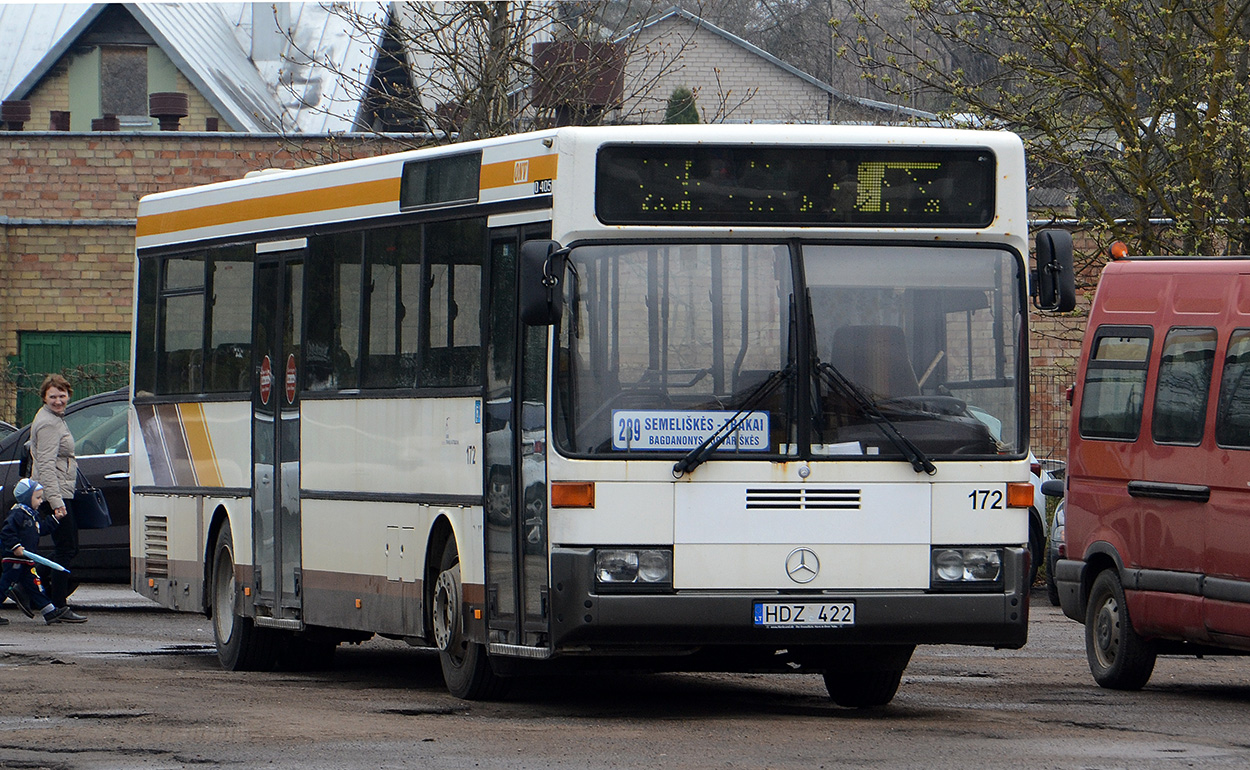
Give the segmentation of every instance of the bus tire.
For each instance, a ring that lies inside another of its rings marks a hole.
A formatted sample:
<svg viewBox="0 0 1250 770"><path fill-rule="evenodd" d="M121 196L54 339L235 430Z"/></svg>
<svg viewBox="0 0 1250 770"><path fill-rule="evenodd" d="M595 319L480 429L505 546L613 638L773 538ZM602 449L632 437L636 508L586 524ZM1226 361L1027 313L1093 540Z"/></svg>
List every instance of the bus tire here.
<svg viewBox="0 0 1250 770"><path fill-rule="evenodd" d="M1040 567L1045 557L1045 547L1046 541L1045 530L1041 516L1036 513L1036 509L1030 507L1029 512L1029 542L1030 568L1028 579L1027 590L1031 590L1036 582Z"/></svg>
<svg viewBox="0 0 1250 770"><path fill-rule="evenodd" d="M211 582L211 602L214 637L219 660L224 669L235 671L259 671L272 669L276 660L278 639L272 630L254 627L253 619L237 615L235 611L237 587L234 575L233 541L228 521L219 530L213 551Z"/></svg>
<svg viewBox="0 0 1250 770"><path fill-rule="evenodd" d="M464 627L463 592L458 553L454 539L449 539L444 548L439 571L431 596L432 629L447 690L455 697L468 700L493 700L505 694L509 681L496 673L491 666L485 645L467 640Z"/></svg>
<svg viewBox="0 0 1250 770"><path fill-rule="evenodd" d="M837 705L850 708L873 708L882 707L890 703L896 694L903 674L914 650L914 646L907 646L892 650L886 655L851 655L839 661L839 665L826 671L823 678L830 697Z"/></svg>
<svg viewBox="0 0 1250 770"><path fill-rule="evenodd" d="M1108 689L1127 690L1140 690L1149 680L1156 662L1157 650L1154 643L1140 636L1132 626L1121 581L1114 570L1106 569L1097 576L1091 588L1084 625L1087 657L1091 672L1099 685Z"/></svg>

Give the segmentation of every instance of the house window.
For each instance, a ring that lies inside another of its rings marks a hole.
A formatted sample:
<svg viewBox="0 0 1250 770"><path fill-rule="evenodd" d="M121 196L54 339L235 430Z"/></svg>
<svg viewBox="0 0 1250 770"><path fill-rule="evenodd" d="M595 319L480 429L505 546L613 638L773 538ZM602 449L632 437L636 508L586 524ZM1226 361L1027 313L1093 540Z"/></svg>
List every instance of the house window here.
<svg viewBox="0 0 1250 770"><path fill-rule="evenodd" d="M138 46L101 46L100 51L100 93L102 114L118 115L126 123L137 122L150 125L148 114L148 47Z"/></svg>

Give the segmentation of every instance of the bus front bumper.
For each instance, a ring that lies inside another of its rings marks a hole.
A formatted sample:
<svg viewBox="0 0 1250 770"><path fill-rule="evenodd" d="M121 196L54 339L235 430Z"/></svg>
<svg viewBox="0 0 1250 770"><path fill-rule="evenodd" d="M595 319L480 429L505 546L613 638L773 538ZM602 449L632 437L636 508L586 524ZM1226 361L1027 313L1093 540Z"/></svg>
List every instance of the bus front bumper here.
<svg viewBox="0 0 1250 770"><path fill-rule="evenodd" d="M1026 643L1028 618L1027 553L1023 548L1008 548L1004 560L1005 583L995 592L965 593L885 590L869 591L786 593L733 591L632 594L596 592L593 576L593 548L552 548L551 628L555 654L604 651L645 653L649 648L701 647L718 645L780 647L801 645L924 644L961 644L1019 649ZM756 602L855 602L855 624L831 628L770 628L754 624Z"/></svg>

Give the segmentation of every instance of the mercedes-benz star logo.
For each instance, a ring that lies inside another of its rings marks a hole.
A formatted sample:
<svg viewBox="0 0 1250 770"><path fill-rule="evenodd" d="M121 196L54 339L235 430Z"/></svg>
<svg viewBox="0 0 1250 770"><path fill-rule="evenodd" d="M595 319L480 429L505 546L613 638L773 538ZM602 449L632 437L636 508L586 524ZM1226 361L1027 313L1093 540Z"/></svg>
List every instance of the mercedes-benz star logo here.
<svg viewBox="0 0 1250 770"><path fill-rule="evenodd" d="M794 582L801 584L809 583L817 577L820 566L818 558L814 550L804 547L794 549L786 558L786 572Z"/></svg>

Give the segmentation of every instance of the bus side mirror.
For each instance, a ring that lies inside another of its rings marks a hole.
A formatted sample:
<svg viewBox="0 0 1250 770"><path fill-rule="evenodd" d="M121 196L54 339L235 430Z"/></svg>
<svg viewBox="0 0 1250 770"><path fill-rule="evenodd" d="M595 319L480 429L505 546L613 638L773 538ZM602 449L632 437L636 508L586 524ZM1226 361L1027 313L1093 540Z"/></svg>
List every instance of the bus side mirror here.
<svg viewBox="0 0 1250 770"><path fill-rule="evenodd" d="M1067 231L1056 229L1042 230L1037 235L1035 252L1037 264L1035 298L1035 305L1040 311L1067 312L1075 309L1076 301L1072 236Z"/></svg>
<svg viewBox="0 0 1250 770"><path fill-rule="evenodd" d="M1049 479L1041 483L1041 490L1043 495L1049 497L1063 497L1065 494L1065 482L1061 479Z"/></svg>
<svg viewBox="0 0 1250 770"><path fill-rule="evenodd" d="M532 326L546 326L556 324L560 319L563 306L563 281L567 260L567 252L561 249L557 242L548 240L535 240L522 243L520 254L519 317L524 324Z"/></svg>

